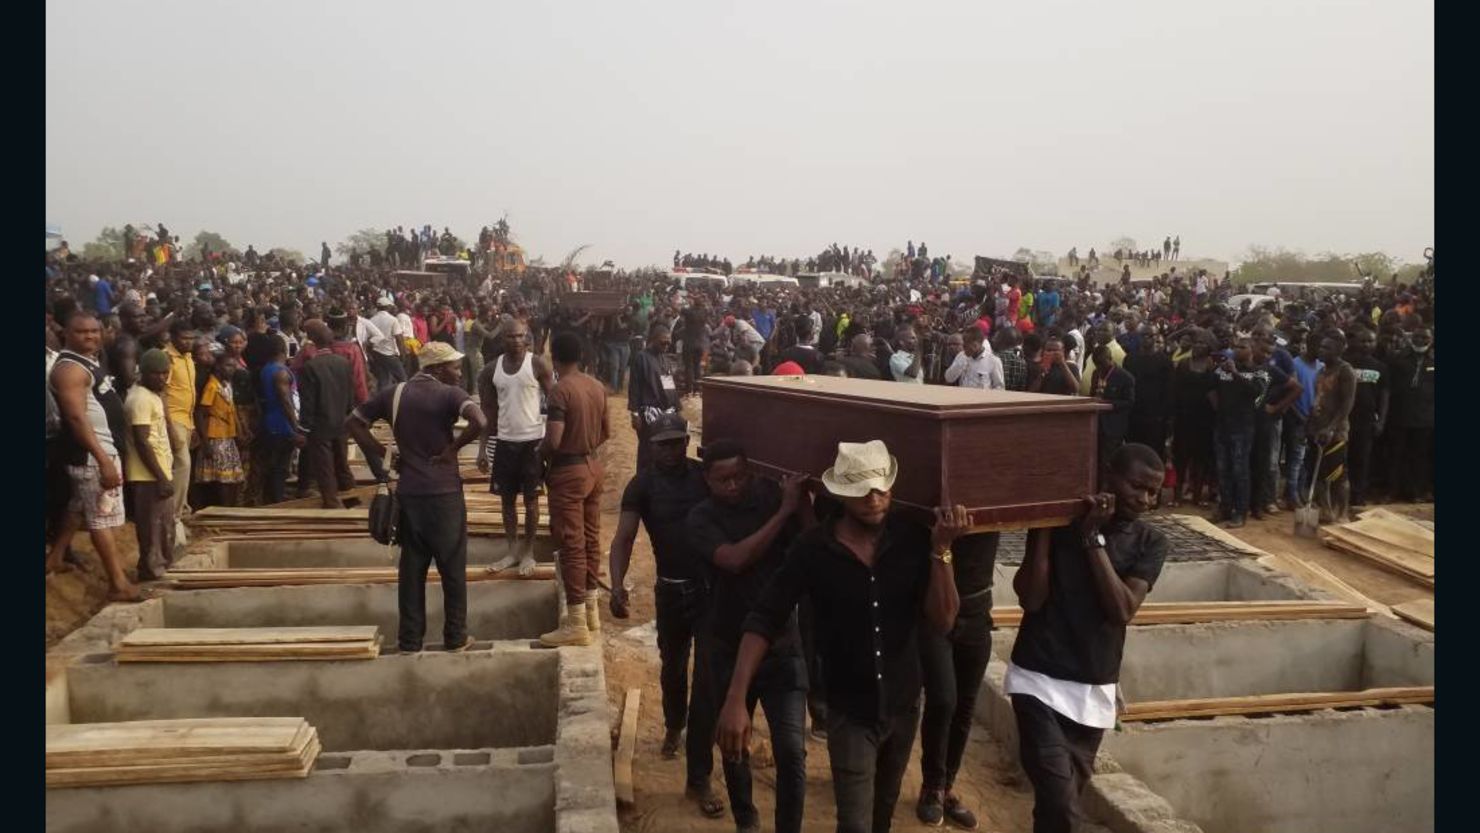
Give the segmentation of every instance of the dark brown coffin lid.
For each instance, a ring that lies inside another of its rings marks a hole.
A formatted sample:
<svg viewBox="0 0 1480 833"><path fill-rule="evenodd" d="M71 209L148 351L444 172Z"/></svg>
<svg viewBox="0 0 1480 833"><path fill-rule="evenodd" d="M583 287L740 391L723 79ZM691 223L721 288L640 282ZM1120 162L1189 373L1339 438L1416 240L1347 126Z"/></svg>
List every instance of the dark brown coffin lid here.
<svg viewBox="0 0 1480 833"><path fill-rule="evenodd" d="M877 408L897 409L916 412L928 418L947 419L1032 413L1093 412L1111 409L1109 404L1087 397L973 389L952 386L926 385L826 376L795 376L707 377L703 379L703 386L747 391L780 398L847 400Z"/></svg>

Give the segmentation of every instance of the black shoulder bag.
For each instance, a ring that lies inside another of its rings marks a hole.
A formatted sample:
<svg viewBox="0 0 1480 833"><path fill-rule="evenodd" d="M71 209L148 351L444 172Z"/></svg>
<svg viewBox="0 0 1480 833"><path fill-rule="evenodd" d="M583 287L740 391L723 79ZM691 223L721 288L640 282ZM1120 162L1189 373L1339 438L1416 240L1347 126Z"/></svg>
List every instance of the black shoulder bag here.
<svg viewBox="0 0 1480 833"><path fill-rule="evenodd" d="M398 500L388 472L386 479L380 482L370 505L368 513L368 530L371 537L380 544L389 545L397 543L399 513ZM392 412L390 422L393 434L401 397L405 383L399 383L393 393Z"/></svg>

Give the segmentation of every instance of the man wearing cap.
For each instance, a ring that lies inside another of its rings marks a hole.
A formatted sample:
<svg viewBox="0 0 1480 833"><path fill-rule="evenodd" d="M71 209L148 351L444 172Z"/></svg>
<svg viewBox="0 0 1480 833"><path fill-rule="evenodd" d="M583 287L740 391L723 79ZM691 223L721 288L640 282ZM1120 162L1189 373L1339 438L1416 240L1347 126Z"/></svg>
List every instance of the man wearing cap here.
<svg viewBox="0 0 1480 833"><path fill-rule="evenodd" d="M382 460L386 450L370 433L370 425L382 419L389 421L397 448L399 519L396 533L400 545L398 647L403 654L422 650L426 623L426 578L429 565L436 563L444 596L444 650L464 651L474 643L466 628L466 574L467 514L457 459L459 450L479 437L484 429L484 415L461 386L462 355L444 342L426 344L420 355L421 369L409 381L383 389L347 416L345 425L368 459ZM460 417L469 423L454 440L453 428Z"/></svg>
<svg viewBox="0 0 1480 833"><path fill-rule="evenodd" d="M669 326L655 320L648 329L646 347L634 356L628 390L628 408L632 426L639 436L636 467L639 472L648 467L655 449L651 441L652 426L665 414L675 412L678 404L678 394L673 376L663 358L670 348L672 339Z"/></svg>
<svg viewBox="0 0 1480 833"><path fill-rule="evenodd" d="M1159 455L1147 446L1133 443L1121 446L1110 459L1106 492L1085 498L1086 516L1070 526L1029 531L1023 563L1012 582L1024 612L1003 683L1015 710L1022 766L1034 788L1034 833L1068 833L1080 815L1079 798L1092 775L1094 759L1105 730L1116 726L1118 683L1126 628L1159 576L1168 546L1162 532L1137 520L1159 493L1165 472Z"/></svg>
<svg viewBox="0 0 1480 833"><path fill-rule="evenodd" d="M485 419L485 432L476 458L480 472L491 472L490 489L500 496L507 550L503 558L488 567L490 573L500 572L518 563L520 575L530 575L535 568L534 545L539 519L538 491L543 477L543 463L538 449L545 434L545 417L541 410L542 399L548 398L554 384L552 368L543 357L534 355L528 348L528 328L516 320L504 332L505 352L482 370L477 381L479 400ZM525 507L525 537L521 544L518 533L518 499L522 494Z"/></svg>
<svg viewBox="0 0 1480 833"><path fill-rule="evenodd" d="M747 745L751 725L746 696L772 643L785 634L793 609L804 597L812 603L817 650L827 674L827 737L837 811L837 831L887 833L916 732L922 686L917 636L921 620L938 634L952 630L959 605L949 547L971 524L965 507L937 508L932 530L888 511L899 465L882 441L839 443L837 461L821 476L824 489L842 503L842 516L802 531L745 622L733 674L718 720L717 740L726 758L738 759Z"/></svg>
<svg viewBox="0 0 1480 833"><path fill-rule="evenodd" d="M802 529L815 523L803 476L789 476L780 487L772 480L753 477L744 449L736 442L720 439L708 443L703 451L703 473L710 496L690 511L686 529L696 555L709 566L713 584L708 640L710 651L708 663L716 692L728 689L746 618L784 562L788 548ZM776 767L775 829L780 833L800 831L806 783L804 734L807 676L795 610L790 610L756 667L752 679L741 693L748 716L759 701L765 711ZM751 774L747 751L741 750L739 756L725 756L725 780L738 831L759 831L759 817L752 799Z"/></svg>
<svg viewBox="0 0 1480 833"><path fill-rule="evenodd" d="M638 470L623 492L617 530L610 546L611 611L614 618L625 619L629 616L628 593L624 585L639 524L645 528L650 539L656 567L654 599L665 732L661 753L666 760L675 758L683 740L687 772L685 793L712 819L723 815L724 806L711 789L714 704L702 621L709 608L708 582L687 534L686 520L691 509L710 495L699 463L687 458L688 424L679 413L662 414L653 426L648 442L652 445L652 465ZM691 645L694 659L691 685L689 671Z"/></svg>
<svg viewBox="0 0 1480 833"><path fill-rule="evenodd" d="M380 308L373 317L366 319L362 317L358 319L357 334L366 351L378 390L406 380L405 368L401 358L404 348L403 342L404 334L397 319L390 311L394 306L394 301L389 296L381 296L376 305Z"/></svg>

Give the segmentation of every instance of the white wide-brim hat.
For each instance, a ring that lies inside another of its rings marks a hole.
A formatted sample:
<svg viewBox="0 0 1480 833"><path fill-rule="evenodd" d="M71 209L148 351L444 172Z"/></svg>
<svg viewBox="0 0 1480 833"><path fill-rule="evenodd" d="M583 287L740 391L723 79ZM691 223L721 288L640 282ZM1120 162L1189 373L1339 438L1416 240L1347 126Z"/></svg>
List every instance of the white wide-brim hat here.
<svg viewBox="0 0 1480 833"><path fill-rule="evenodd" d="M884 442L880 440L873 440L865 443L840 442L834 465L823 473L821 479L825 487L831 494L842 497L864 497L874 490L889 491L894 483L898 472L898 461L888 450Z"/></svg>

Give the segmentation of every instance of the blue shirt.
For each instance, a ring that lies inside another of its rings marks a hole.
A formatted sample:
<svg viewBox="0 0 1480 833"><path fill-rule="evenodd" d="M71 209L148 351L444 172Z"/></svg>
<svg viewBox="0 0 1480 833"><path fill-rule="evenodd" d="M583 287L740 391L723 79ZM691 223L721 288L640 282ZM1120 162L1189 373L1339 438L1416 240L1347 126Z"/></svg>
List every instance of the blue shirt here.
<svg viewBox="0 0 1480 833"><path fill-rule="evenodd" d="M757 310L752 313L752 324L761 336L769 340L775 325L775 317L774 313L768 313Z"/></svg>
<svg viewBox="0 0 1480 833"><path fill-rule="evenodd" d="M263 395L262 399L264 428L269 435L280 437L291 437L294 433L291 425L286 416L276 389L274 379L278 371L286 369L282 363L270 363L261 370L260 378ZM296 380L289 369L290 385L296 397Z"/></svg>
<svg viewBox="0 0 1480 833"><path fill-rule="evenodd" d="M1036 308L1038 312L1039 322L1043 327L1052 326L1058 309L1060 305L1060 297L1058 292L1054 290L1041 290L1037 293L1036 302Z"/></svg>
<svg viewBox="0 0 1480 833"><path fill-rule="evenodd" d="M1303 357L1296 357L1293 362L1294 374L1302 384L1302 393L1293 406L1302 419L1308 417L1313 407L1316 390L1316 378L1325 365L1318 359L1312 364L1308 364Z"/></svg>
<svg viewBox="0 0 1480 833"><path fill-rule="evenodd" d="M99 315L110 315L113 307L114 292L110 282L101 279L94 288L94 299L96 311Z"/></svg>

